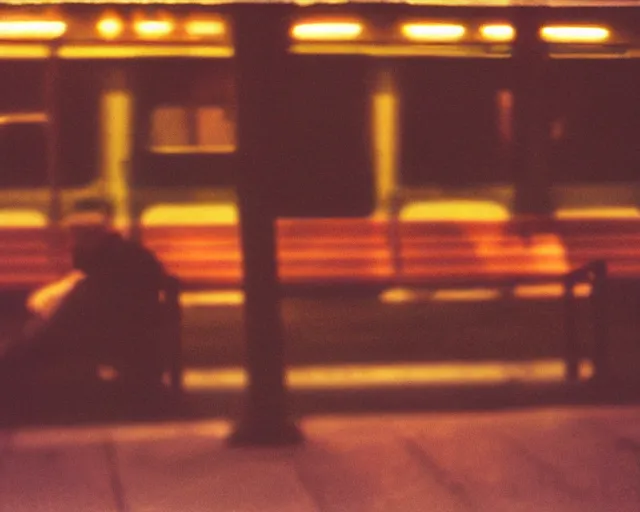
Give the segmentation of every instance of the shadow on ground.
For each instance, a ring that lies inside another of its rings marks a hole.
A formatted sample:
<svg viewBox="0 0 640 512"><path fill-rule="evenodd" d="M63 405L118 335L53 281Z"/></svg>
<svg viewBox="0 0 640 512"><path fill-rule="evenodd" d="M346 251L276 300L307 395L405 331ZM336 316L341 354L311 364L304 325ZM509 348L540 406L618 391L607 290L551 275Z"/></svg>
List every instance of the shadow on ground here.
<svg viewBox="0 0 640 512"><path fill-rule="evenodd" d="M289 393L290 415L295 418L319 414L382 414L389 413L477 411L557 406L608 405L640 404L640 382L595 383L591 380L579 383L475 385L471 386L427 385L380 386L357 389L340 388L328 390L296 390ZM178 399L166 391L150 394L133 394L108 383L69 383L40 390L34 387L4 400L0 416L0 427L6 428L32 426L124 423L131 422L182 421L221 418L235 420L240 417L246 401L242 390L189 393Z"/></svg>

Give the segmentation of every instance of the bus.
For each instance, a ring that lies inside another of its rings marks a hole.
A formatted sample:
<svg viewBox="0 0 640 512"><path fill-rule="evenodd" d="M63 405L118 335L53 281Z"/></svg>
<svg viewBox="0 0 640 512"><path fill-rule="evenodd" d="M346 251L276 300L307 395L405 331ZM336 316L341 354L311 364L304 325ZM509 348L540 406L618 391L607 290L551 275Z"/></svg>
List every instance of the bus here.
<svg viewBox="0 0 640 512"><path fill-rule="evenodd" d="M283 151L294 156L299 174L326 169L337 192L353 175L367 175L361 186L372 202L371 214L355 216L283 217L277 220L278 272L283 283L388 283L475 276L500 276L511 272L558 273L596 258L609 260L611 275L626 277L640 274L640 136L640 96L634 86L640 76L640 7L625 1L450 1L377 3L373 1L327 4L310 2L286 4L287 67L281 78L288 98L282 112L290 129L282 134ZM13 2L0 5L0 289L29 289L66 272L70 264L61 227L78 199L101 198L113 204L116 228L146 244L188 288L237 287L242 281L237 188L238 118L243 105L238 101L238 81L236 3L201 0L194 2Z"/></svg>

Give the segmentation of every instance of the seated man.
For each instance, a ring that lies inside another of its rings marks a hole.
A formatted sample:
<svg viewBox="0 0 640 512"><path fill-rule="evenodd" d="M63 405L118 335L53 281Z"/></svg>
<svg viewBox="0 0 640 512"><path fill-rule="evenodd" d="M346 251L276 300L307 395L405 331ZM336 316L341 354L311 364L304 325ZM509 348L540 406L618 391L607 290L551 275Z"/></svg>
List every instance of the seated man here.
<svg viewBox="0 0 640 512"><path fill-rule="evenodd" d="M161 380L163 355L158 344L160 293L165 274L162 266L153 254L141 245L125 238L111 229L112 212L108 204L100 201L87 200L78 203L67 224L72 246L73 272L57 283L32 294L27 305L36 311L21 335L11 343L0 358L0 372L18 369L20 360L34 358L45 358L57 355L88 355L114 366L122 379L135 386L155 385Z"/></svg>

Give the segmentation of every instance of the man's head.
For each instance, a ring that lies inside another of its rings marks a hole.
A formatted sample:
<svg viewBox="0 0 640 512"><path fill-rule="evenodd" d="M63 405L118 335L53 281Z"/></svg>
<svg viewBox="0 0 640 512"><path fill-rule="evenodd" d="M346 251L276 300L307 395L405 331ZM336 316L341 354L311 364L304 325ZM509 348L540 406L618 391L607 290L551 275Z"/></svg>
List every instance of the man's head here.
<svg viewBox="0 0 640 512"><path fill-rule="evenodd" d="M112 206L107 202L100 199L84 199L76 202L72 211L65 219L64 224L68 231L71 243L76 250L90 250L100 244L111 231L112 225Z"/></svg>

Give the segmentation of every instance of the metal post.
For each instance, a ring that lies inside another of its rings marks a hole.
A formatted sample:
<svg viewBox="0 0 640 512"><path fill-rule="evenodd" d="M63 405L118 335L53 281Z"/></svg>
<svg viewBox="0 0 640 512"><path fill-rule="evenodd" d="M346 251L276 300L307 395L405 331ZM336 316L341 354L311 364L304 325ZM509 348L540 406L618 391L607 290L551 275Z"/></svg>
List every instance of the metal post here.
<svg viewBox="0 0 640 512"><path fill-rule="evenodd" d="M577 334L576 329L576 318L574 288L574 281L571 277L567 277L564 282L564 320L566 341L565 352L565 375L567 380L575 383L578 379L579 362Z"/></svg>
<svg viewBox="0 0 640 512"><path fill-rule="evenodd" d="M181 397L183 389L183 369L181 336L182 320L182 311L180 303L180 282L175 276L166 276L165 283L165 294L164 301L169 323L169 331L167 334L170 340L168 353L170 361L170 386L173 393L176 398Z"/></svg>
<svg viewBox="0 0 640 512"><path fill-rule="evenodd" d="M49 213L53 226L57 226L61 219L61 207L59 165L59 126L57 112L57 101L58 61L55 47L53 47L47 65L45 83L45 105L47 117L47 176L51 194L50 198Z"/></svg>
<svg viewBox="0 0 640 512"><path fill-rule="evenodd" d="M301 441L301 434L288 417L284 362L284 339L280 311L280 303L275 240L275 205L268 191L270 181L286 148L286 142L281 135L283 117L288 114L280 109L286 94L284 80L288 33L286 22L289 7L285 5L257 5L238 5L233 8L238 73L239 121L239 177L238 188L245 298L246 364L248 375L248 386L244 415L230 439L231 444L283 444Z"/></svg>
<svg viewBox="0 0 640 512"><path fill-rule="evenodd" d="M607 269L606 261L596 261L593 270L594 277L592 285L591 305L594 324L593 323L594 335L594 355L593 359L594 367L594 377L601 381L609 377L608 352L608 323L606 289Z"/></svg>
<svg viewBox="0 0 640 512"><path fill-rule="evenodd" d="M516 186L515 197L515 208L518 213L528 215L548 214L550 210L550 189L548 165L546 160L548 131L548 109L544 100L544 84L547 68L547 48L540 38L539 31L542 21L540 9L514 8L514 14L516 29L516 39L513 46L514 129L514 138L512 170Z"/></svg>
<svg viewBox="0 0 640 512"><path fill-rule="evenodd" d="M122 233L130 234L132 229L131 196L132 181L130 174L132 121L133 117L133 96L129 86L125 69L121 67L114 67L108 69L104 76L100 100L100 134L102 152L101 157L101 178L105 186L105 195L114 207L114 224Z"/></svg>
<svg viewBox="0 0 640 512"><path fill-rule="evenodd" d="M399 98L394 70L387 62L375 66L371 100L372 136L374 154L372 159L374 163L376 200L376 213L383 217L394 214L392 202L397 195L398 181L398 145L400 125L399 120Z"/></svg>
<svg viewBox="0 0 640 512"><path fill-rule="evenodd" d="M59 136L58 103L58 72L59 64L55 45L51 47L51 55L47 63L45 74L45 108L47 119L46 129L47 139L46 151L47 159L47 179L50 191L48 214L50 226L49 237L49 251L56 271L66 271L66 253L60 226L62 218L62 205L60 185L59 152Z"/></svg>

